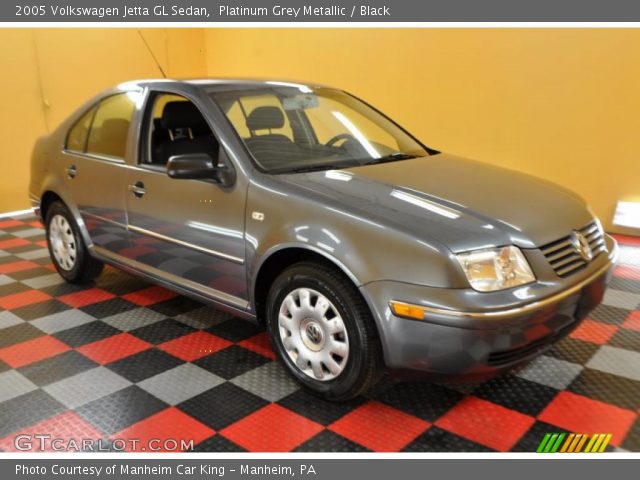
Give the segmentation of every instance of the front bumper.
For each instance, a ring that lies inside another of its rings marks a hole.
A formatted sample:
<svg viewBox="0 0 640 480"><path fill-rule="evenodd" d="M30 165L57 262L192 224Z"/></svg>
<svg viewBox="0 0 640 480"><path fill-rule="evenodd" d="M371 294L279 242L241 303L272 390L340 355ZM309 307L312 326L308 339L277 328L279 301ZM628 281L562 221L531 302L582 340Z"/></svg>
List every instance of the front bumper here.
<svg viewBox="0 0 640 480"><path fill-rule="evenodd" d="M481 293L466 289L431 288L388 281L373 282L362 287L363 293L370 303L377 321L387 366L396 376L413 376L417 373L457 380L489 377L499 372L531 359L571 332L590 311L601 302L618 250L614 240L607 236L608 253L599 255L588 268L574 278L560 279L556 282L540 282L503 292ZM389 305L389 300L397 300L426 308L424 320L401 318L393 314Z"/></svg>

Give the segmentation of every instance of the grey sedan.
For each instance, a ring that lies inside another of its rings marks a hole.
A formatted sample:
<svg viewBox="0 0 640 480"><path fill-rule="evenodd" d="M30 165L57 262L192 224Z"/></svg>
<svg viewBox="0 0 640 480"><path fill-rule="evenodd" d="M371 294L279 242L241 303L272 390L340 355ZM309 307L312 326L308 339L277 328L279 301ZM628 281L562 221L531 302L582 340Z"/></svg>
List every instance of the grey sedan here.
<svg viewBox="0 0 640 480"><path fill-rule="evenodd" d="M344 91L323 86L280 81L204 80L133 81L93 97L52 133L37 141L32 158L30 198L45 222L50 253L59 274L71 283L90 283L108 263L189 296L266 325L275 351L285 369L311 392L334 401L352 398L372 387L386 369L399 377L419 375L450 380L484 378L527 361L569 333L601 299L618 249L584 201L570 191L530 176L440 152L427 146L375 108Z"/></svg>

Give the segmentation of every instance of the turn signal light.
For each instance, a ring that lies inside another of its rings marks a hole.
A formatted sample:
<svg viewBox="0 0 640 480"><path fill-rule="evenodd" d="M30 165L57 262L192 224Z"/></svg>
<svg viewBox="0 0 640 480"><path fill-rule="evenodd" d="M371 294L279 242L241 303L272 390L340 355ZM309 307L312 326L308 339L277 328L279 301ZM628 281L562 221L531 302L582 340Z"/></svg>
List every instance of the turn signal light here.
<svg viewBox="0 0 640 480"><path fill-rule="evenodd" d="M425 313L424 309L418 306L395 301L390 301L390 307L393 313L397 316L419 320L423 320Z"/></svg>

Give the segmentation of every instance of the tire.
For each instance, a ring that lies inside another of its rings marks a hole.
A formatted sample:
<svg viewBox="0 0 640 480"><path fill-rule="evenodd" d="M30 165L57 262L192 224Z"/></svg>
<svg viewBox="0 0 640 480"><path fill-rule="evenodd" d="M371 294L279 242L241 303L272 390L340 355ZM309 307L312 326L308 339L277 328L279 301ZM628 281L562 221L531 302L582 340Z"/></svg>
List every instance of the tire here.
<svg viewBox="0 0 640 480"><path fill-rule="evenodd" d="M47 242L50 256L57 271L67 282L74 284L84 284L92 282L103 270L104 264L92 257L89 253L73 216L67 207L61 201L56 201L48 208L45 221Z"/></svg>
<svg viewBox="0 0 640 480"><path fill-rule="evenodd" d="M384 371L381 349L376 327L369 308L354 284L338 269L315 262L300 262L284 270L273 283L267 297L267 324L274 348L279 360L290 375L314 395L333 401L345 401L363 394L379 381ZM326 314L319 313L326 307Z"/></svg>

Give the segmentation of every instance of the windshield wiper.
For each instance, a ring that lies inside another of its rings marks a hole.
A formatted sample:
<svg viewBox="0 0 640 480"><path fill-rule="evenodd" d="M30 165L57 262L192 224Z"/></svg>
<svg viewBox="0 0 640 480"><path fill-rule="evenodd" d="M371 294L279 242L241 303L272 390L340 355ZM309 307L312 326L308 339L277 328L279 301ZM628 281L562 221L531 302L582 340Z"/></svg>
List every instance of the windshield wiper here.
<svg viewBox="0 0 640 480"><path fill-rule="evenodd" d="M304 166L286 170L282 173L298 173L319 171L328 170L334 170L347 168L351 165L347 165L341 164L343 165L333 164L320 164L316 165Z"/></svg>
<svg viewBox="0 0 640 480"><path fill-rule="evenodd" d="M370 165L400 160L413 159L418 157L415 155L402 152L397 152L392 154L391 154L376 158L375 158L364 163L364 165Z"/></svg>

